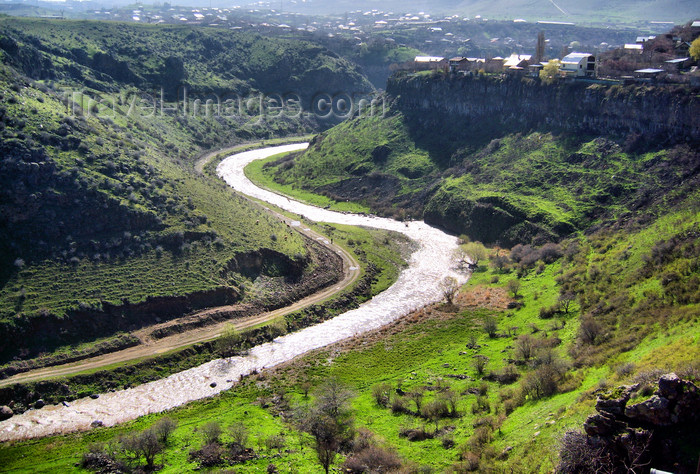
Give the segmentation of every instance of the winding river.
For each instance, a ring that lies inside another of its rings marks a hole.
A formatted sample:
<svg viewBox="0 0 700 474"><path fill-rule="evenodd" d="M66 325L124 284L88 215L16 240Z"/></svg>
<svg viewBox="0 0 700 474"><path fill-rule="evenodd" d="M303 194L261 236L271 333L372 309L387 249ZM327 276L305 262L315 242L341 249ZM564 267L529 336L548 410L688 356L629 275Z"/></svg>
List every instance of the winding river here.
<svg viewBox="0 0 700 474"><path fill-rule="evenodd" d="M408 267L400 274L397 282L388 289L355 309L322 323L282 337L251 349L248 355L216 360L162 379L125 390L102 394L97 399L85 398L66 404L45 407L39 410L30 410L0 423L0 441L17 440L90 429L94 425L110 426L152 413L159 412L219 393L232 387L239 378L258 370L285 362L310 351L382 326L418 308L441 299L439 283L445 276L453 276L463 283L467 277L452 270L454 263L453 252L457 247L457 239L420 221L404 223L384 218L335 212L310 206L258 187L246 178L243 169L250 162L280 153L305 149L309 144L295 144L249 151L228 157L217 168L218 175L237 191L272 204L315 221L363 226L396 231L402 233L418 243L418 249L411 256Z"/></svg>

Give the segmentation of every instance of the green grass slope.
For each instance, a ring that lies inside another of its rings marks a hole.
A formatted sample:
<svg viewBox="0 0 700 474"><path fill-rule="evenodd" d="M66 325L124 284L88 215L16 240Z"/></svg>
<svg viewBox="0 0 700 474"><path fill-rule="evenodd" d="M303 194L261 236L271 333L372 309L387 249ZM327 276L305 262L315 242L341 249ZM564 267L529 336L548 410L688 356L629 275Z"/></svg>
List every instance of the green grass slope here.
<svg viewBox="0 0 700 474"><path fill-rule="evenodd" d="M235 196L223 183L195 172L195 161L205 150L261 138L269 138L317 130L324 125L307 116L267 115L267 105L245 105L246 110L223 111L198 105L194 99L204 100L214 94L245 97L263 92L294 92L304 98L318 91L368 91L372 87L348 62L312 43L264 38L250 33L180 27L155 27L102 22L73 22L0 18L0 132L2 136L0 170L0 327L11 343L3 345L3 358L32 357L67 343L80 343L96 336L90 331L72 331L72 316L127 311L147 303L149 318L174 317L190 309L231 303L246 297L246 289L253 284L231 265L236 257L267 249L282 270L305 264L307 253L303 240L243 198ZM160 109L161 87L170 107L177 91L187 87L192 102L171 111ZM35 339L32 335L45 329L51 333ZM108 327L101 328L100 337L110 336Z"/></svg>
<svg viewBox="0 0 700 474"><path fill-rule="evenodd" d="M204 446L203 426L214 421L224 428L219 457L206 458L217 468L233 467L238 472L260 472L273 463L279 471L321 472L311 438L298 430L290 413L309 402L308 394L332 378L353 390L352 411L356 432L355 443L344 447L333 465L337 467L359 455L368 443L397 455L405 470L427 472L549 472L559 464L558 450L564 433L578 428L593 409L597 393L624 383L640 382L635 400L643 399L659 373L672 370L697 381L699 353L697 242L686 239L697 230L700 219L696 193L685 203L683 210L673 210L643 228L625 231L606 229L581 238L563 242L550 263L528 261L522 248L512 250L509 261L499 269L493 249L490 264L483 263L457 298L455 306L437 305L420 310L384 329L315 352L283 366L248 378L220 397L109 429L20 443L0 448L0 461L13 472L39 472L69 468L88 452L103 452L121 460L118 437L146 429L166 415L179 423L171 441L155 461L161 472L190 472L206 466L192 454ZM654 466L690 472L697 462L697 446L677 444L671 436L672 457L654 459ZM245 445L255 450L259 457L241 463L227 461L234 437L228 428L242 423L250 433ZM452 400L455 412L433 419L417 415L413 394L420 392L423 407L440 400ZM581 323L593 317L601 326L593 340L585 338ZM576 295L566 312L558 303L568 291ZM545 367L556 368L550 375L553 384L544 390ZM492 338L484 328L487 320L495 321L495 334ZM671 280L677 285L671 298L663 295ZM532 342L532 354L525 359L523 340ZM515 299L508 289L512 280L520 283ZM486 357L483 374L476 368L475 359ZM675 278L668 277L669 267L677 270ZM377 402L377 397L390 400L386 406ZM657 266L662 254L667 268ZM621 292L647 297L621 297ZM130 465L145 463L141 458Z"/></svg>
<svg viewBox="0 0 700 474"><path fill-rule="evenodd" d="M452 124L450 129L431 130L428 125L416 122L417 118L392 109L387 116L366 116L347 121L320 135L303 155L262 169L264 174L281 185L323 194L337 201L355 201L367 206L375 212L400 218L406 216L421 217L448 230L480 241L510 245L520 242L554 240L610 219L636 219L653 202L659 202L668 190L668 199L675 199L697 179L697 154L693 147L681 145L647 151L636 151L632 146L601 137L533 132L522 134L504 133L498 138L478 144L461 135L459 121Z"/></svg>

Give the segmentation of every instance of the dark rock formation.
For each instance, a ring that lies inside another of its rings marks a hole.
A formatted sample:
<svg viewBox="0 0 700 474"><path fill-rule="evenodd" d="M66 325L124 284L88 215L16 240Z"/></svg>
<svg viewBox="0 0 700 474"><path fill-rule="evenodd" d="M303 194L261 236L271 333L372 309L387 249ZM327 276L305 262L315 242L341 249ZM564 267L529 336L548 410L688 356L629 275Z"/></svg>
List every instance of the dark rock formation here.
<svg viewBox="0 0 700 474"><path fill-rule="evenodd" d="M442 128L449 130L450 123L459 120L462 133L467 136L499 131L538 129L623 137L638 135L658 144L700 142L700 98L680 86L610 86L585 82L566 82L550 85L545 85L531 78L506 77L499 79L481 77L435 76L392 77L387 84L387 92L394 97L401 112L422 116L420 120L444 123Z"/></svg>
<svg viewBox="0 0 700 474"><path fill-rule="evenodd" d="M690 381L680 379L676 374L671 373L661 377L658 390L647 400L628 406L629 400L636 395L639 385L624 386L600 395L596 403L596 413L588 417L583 425L585 433L569 432L564 438L558 472L642 472L652 467L671 471L676 473L695 472L696 454L684 452L684 446L693 446L697 439L697 424L700 419L700 389Z"/></svg>

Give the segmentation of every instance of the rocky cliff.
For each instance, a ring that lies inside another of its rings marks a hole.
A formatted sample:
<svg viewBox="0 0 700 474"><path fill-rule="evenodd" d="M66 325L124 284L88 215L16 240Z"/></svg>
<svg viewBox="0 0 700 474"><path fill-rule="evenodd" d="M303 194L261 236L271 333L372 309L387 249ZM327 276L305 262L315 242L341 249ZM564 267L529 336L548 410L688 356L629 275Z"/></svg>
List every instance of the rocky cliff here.
<svg viewBox="0 0 700 474"><path fill-rule="evenodd" d="M503 132L542 129L549 131L564 131L614 137L640 137L659 146L687 142L700 143L700 100L696 92L679 86L616 85L612 86L589 82L569 81L546 85L536 79L507 76L498 78L481 76L467 77L444 75L393 76L388 83L386 92L395 99L399 109L416 117L423 122L443 123L452 129L455 120L459 120L459 128L463 133L493 131Z"/></svg>
<svg viewBox="0 0 700 474"><path fill-rule="evenodd" d="M634 400L650 387L642 387L639 383L599 394L595 407L597 413L589 416L584 423L584 433L570 431L564 438L558 472L586 473L591 472L648 472L650 468L663 469L678 473L694 472L697 454L697 423L700 419L700 390L693 382L679 378L674 372L660 377L657 390L647 400Z"/></svg>

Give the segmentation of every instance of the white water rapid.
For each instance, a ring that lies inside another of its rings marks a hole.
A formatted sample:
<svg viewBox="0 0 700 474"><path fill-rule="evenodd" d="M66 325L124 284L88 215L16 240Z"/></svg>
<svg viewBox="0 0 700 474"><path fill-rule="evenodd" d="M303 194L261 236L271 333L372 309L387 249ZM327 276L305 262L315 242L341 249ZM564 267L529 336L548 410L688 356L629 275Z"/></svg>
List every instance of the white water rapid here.
<svg viewBox="0 0 700 474"><path fill-rule="evenodd" d="M151 413L160 412L199 399L212 396L233 386L239 378L252 372L290 360L309 351L382 326L418 308L441 299L439 282L447 276L453 276L463 283L467 276L453 271L454 261L453 252L457 247L457 239L419 221L404 223L384 218L334 212L303 204L257 187L244 176L243 168L250 162L280 153L305 149L309 144L296 144L255 150L227 157L217 168L218 175L239 192L265 201L315 221L371 227L401 232L418 243L420 247L411 256L408 268L404 269L395 284L359 307L320 324L279 338L251 349L249 355L215 360L156 381L125 390L100 395L98 399L84 398L65 405L47 406L38 410L32 409L0 423L0 441L16 440L89 429L97 420L107 427Z"/></svg>

